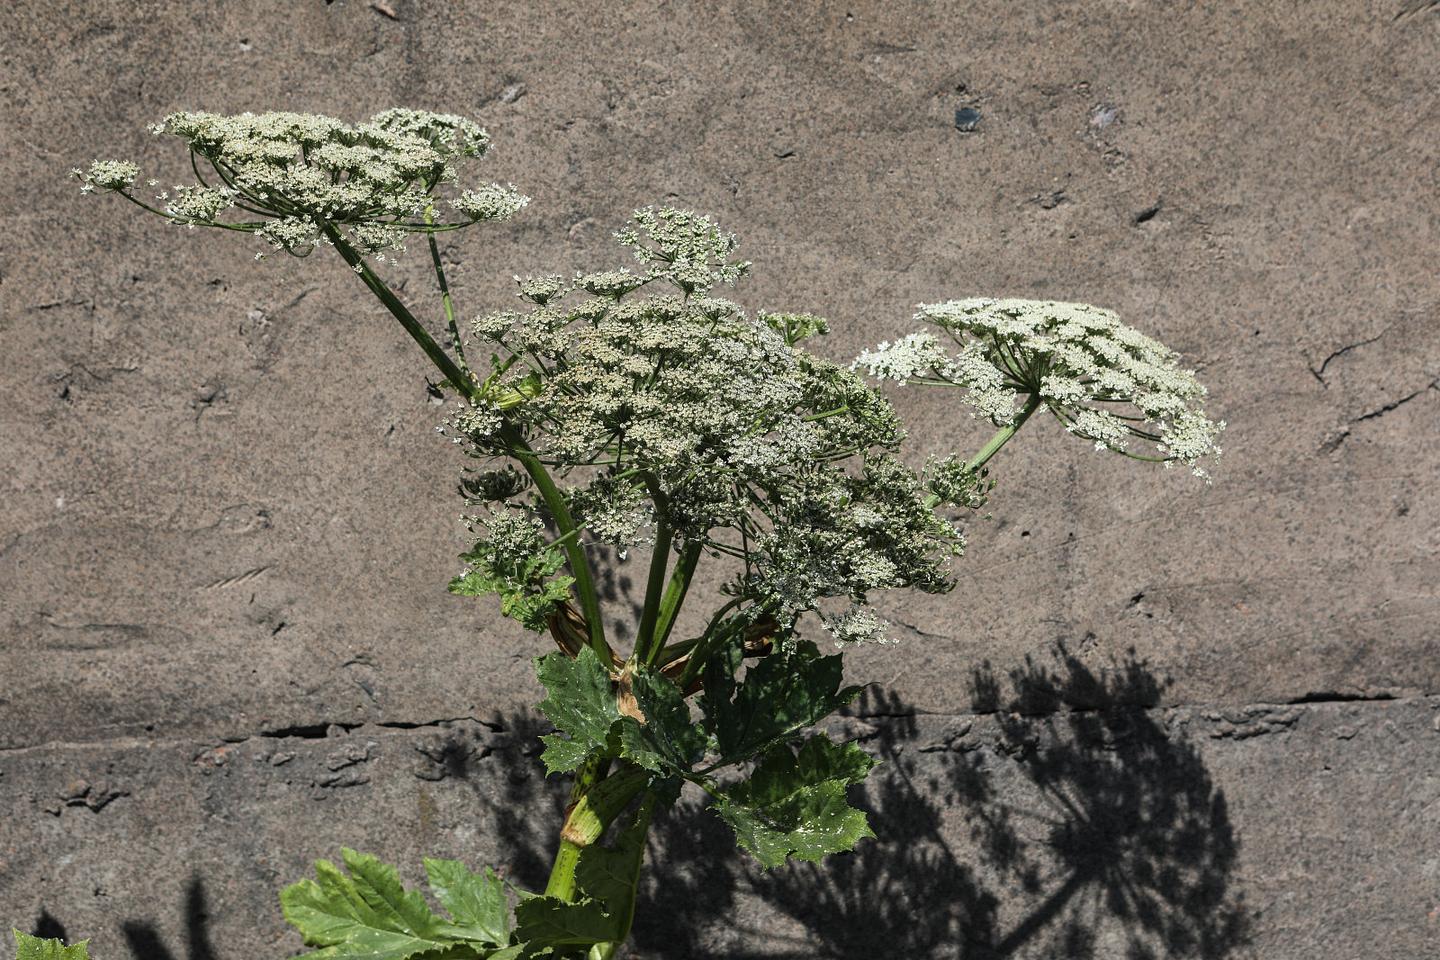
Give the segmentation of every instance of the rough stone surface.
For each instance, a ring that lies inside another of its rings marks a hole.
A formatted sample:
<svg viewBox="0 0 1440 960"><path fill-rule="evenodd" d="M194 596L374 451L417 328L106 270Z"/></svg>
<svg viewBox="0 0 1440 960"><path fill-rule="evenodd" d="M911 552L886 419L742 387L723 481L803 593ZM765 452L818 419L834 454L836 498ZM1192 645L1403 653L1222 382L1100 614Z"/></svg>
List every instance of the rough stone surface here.
<svg viewBox="0 0 1440 960"><path fill-rule="evenodd" d="M750 871L709 819L672 815L657 843L706 854L652 892L635 957L1422 957L1440 954L1440 485L1440 296L1435 88L1440 81L1440 7L1413 0L1308 3L654 4L190 3L20 2L0 38L0 213L6 222L0 293L0 922L94 938L97 956L213 960L285 955L299 946L280 926L273 891L345 843L415 866L422 851L494 862L533 882L545 851L525 845L556 813L531 757L534 640L442 589L461 546L453 448L436 442L420 357L337 263L253 261L245 243L177 230L78 194L64 171L97 155L134 157L165 179L182 160L143 126L176 108L314 110L351 118L403 104L477 115L498 141L486 172L536 197L514 224L469 232L447 249L466 314L509 302L509 275L619 262L607 233L637 204L667 200L715 213L758 266L738 300L829 315L837 358L907 330L914 302L986 293L1097 301L1184 351L1200 368L1231 431L1214 487L1091 453L1043 423L996 460L995 520L977 529L955 594L890 602L908 644L855 656L852 670L886 689L851 719L890 762L869 793L881 839L819 870ZM978 447L986 432L939 395L898 393L920 455ZM395 271L407 294L432 307L418 256ZM713 924L699 902L725 907L733 923Z"/></svg>

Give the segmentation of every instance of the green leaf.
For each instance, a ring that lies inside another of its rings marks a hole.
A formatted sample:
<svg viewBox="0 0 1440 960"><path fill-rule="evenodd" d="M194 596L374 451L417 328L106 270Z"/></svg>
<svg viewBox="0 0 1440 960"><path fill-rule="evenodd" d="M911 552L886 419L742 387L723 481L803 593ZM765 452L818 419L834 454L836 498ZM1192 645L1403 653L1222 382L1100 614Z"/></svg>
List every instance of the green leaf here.
<svg viewBox="0 0 1440 960"><path fill-rule="evenodd" d="M460 557L472 566L469 571L451 581L448 588L451 593L467 596L499 595L502 615L516 620L529 629L539 631L545 629L548 619L558 604L569 597L569 590L575 579L569 576L552 576L564 566L565 558L560 551L550 548L540 550L516 568L496 557L490 544L482 540Z"/></svg>
<svg viewBox="0 0 1440 960"><path fill-rule="evenodd" d="M88 939L68 946L58 939L47 939L31 936L12 928L12 933L16 942L17 951L16 960L89 960L87 949Z"/></svg>
<svg viewBox="0 0 1440 960"><path fill-rule="evenodd" d="M716 811L734 830L739 843L769 869L780 865L789 857L815 862L827 855L852 849L860 839L873 836L863 812L850 807L845 798L848 785L862 781L876 762L853 744L839 745L822 736L808 740L796 755L784 744L769 751L748 779L723 791Z"/></svg>
<svg viewBox="0 0 1440 960"><path fill-rule="evenodd" d="M736 684L734 676L739 667L743 653L737 648L728 649L712 660L705 669L705 692L701 701L707 729L715 736L721 758L717 766L740 762L760 754L854 700L861 688L853 686L842 689L843 659L841 655L822 657L812 642L801 641L788 653L776 652L748 668L743 684Z"/></svg>
<svg viewBox="0 0 1440 960"><path fill-rule="evenodd" d="M573 771L593 751L608 746L610 729L619 716L609 674L592 648L585 647L574 660L559 651L537 659L537 673L549 696L538 705L541 711L570 741L551 735L541 739L547 744L542 757L549 773Z"/></svg>
<svg viewBox="0 0 1440 960"><path fill-rule="evenodd" d="M771 313L761 311L757 317L773 330L779 333L784 337L787 344L792 346L812 336L829 334L829 323L823 318L809 314Z"/></svg>
<svg viewBox="0 0 1440 960"><path fill-rule="evenodd" d="M632 692L646 722L642 724L631 717L623 717L620 728L621 755L654 773L670 776L687 774L704 753L706 742L705 734L692 720L688 706L678 686L663 676L644 668L638 668L632 678Z"/></svg>
<svg viewBox="0 0 1440 960"><path fill-rule="evenodd" d="M504 881L488 868L481 874L472 873L461 861L426 858L424 863L432 892L449 913L455 924L473 931L475 938L498 946L509 943L509 907L505 892Z"/></svg>
<svg viewBox="0 0 1440 960"><path fill-rule="evenodd" d="M541 757L547 768L547 774L572 771L578 768L590 754L592 746L585 742L570 740L559 734L552 734L539 737L545 748Z"/></svg>
<svg viewBox="0 0 1440 960"><path fill-rule="evenodd" d="M288 887L280 895L285 919L298 929L308 945L326 947L311 956L328 960L403 960L427 953L444 951L447 957L475 956L471 941L486 939L480 932L450 923L433 913L419 891L405 891L394 868L372 857L345 848L342 852L348 875L327 860L316 861L317 880L303 880Z"/></svg>

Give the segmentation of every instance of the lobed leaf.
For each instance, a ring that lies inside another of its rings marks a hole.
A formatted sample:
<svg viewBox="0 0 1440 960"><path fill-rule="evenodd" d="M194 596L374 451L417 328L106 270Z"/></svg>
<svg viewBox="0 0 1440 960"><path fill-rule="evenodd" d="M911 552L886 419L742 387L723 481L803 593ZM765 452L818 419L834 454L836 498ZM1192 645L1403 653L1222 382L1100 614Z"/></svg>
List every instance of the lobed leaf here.
<svg viewBox="0 0 1440 960"><path fill-rule="evenodd" d="M502 616L516 620L528 629L541 631L559 604L568 599L574 579L568 576L553 576L564 564L564 556L555 550L545 550L528 559L517 569L508 569L501 565L488 549L491 545L481 541L462 557L472 568L450 582L448 588L451 593L464 596L483 596L494 593L499 597Z"/></svg>
<svg viewBox="0 0 1440 960"><path fill-rule="evenodd" d="M716 739L720 756L717 766L740 762L760 754L854 700L862 688L855 686L841 688L844 661L841 655L822 657L813 643L801 641L789 652L778 652L749 667L743 683L736 684L735 675L743 654L737 647L726 650L712 660L705 670L705 692L701 700L706 727Z"/></svg>
<svg viewBox="0 0 1440 960"><path fill-rule="evenodd" d="M562 949L566 947L587 946L613 940L618 926L600 901L587 899L572 903L555 896L539 896L524 901L516 907L517 935L527 948L524 956L544 955L540 952L547 948Z"/></svg>
<svg viewBox="0 0 1440 960"><path fill-rule="evenodd" d="M468 928L480 939L496 945L503 945L509 942L509 907L505 892L504 881L487 867L482 875L471 872L463 863L453 860L426 858L424 863L432 892L448 912L455 924Z"/></svg>
<svg viewBox="0 0 1440 960"><path fill-rule="evenodd" d="M782 744L766 754L749 779L722 791L716 811L734 829L738 843L769 869L781 865L788 857L815 862L829 854L848 851L862 838L873 836L863 812L850 807L846 799L847 786L862 781L876 762L853 744L838 745L823 736L808 740L796 754Z"/></svg>
<svg viewBox="0 0 1440 960"><path fill-rule="evenodd" d="M704 753L706 740L703 730L692 720L688 706L678 686L663 676L644 668L638 668L632 678L632 692L645 720L643 724L631 717L621 717L619 736L621 755L652 772L666 776L682 776L690 771Z"/></svg>
<svg viewBox="0 0 1440 960"><path fill-rule="evenodd" d="M611 729L619 715L608 672L593 649L586 646L574 660L559 651L537 659L537 673L549 696L538 705L541 711L569 741L553 734L542 738L546 745L542 758L550 774L575 770L592 751L607 747Z"/></svg>
<svg viewBox="0 0 1440 960"><path fill-rule="evenodd" d="M418 891L405 891L396 870L373 857L344 848L342 855L348 874L326 860L316 861L316 880L302 880L284 889L280 896L285 919L298 929L307 944L324 948L309 956L326 960L406 960L424 955L431 960L487 957L492 953L481 944L498 946L508 940L502 915L497 933L486 887L476 887L442 865L437 893L452 911L453 923L434 913ZM472 880L484 884L490 881L465 872ZM503 910L503 889L496 892Z"/></svg>

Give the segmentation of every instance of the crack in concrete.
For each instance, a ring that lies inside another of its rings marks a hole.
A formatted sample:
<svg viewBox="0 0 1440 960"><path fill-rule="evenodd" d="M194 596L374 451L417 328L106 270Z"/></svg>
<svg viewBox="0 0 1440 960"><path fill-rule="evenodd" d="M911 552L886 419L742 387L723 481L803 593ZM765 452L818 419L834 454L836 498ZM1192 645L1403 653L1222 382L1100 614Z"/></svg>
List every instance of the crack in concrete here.
<svg viewBox="0 0 1440 960"><path fill-rule="evenodd" d="M1353 424L1378 418L1392 411L1414 399L1429 390L1440 388L1440 376L1425 386L1397 400L1387 404L1373 411L1364 414L1349 421Z"/></svg>
<svg viewBox="0 0 1440 960"><path fill-rule="evenodd" d="M329 738L333 729L338 729L346 733L369 726L387 729L408 730L438 728L445 724L463 721L471 721L495 732L504 732L503 725L468 715L426 721L325 722L310 724L300 724L267 730L240 738L226 738L228 742L241 743L253 738L272 739L302 739L321 740Z"/></svg>
<svg viewBox="0 0 1440 960"><path fill-rule="evenodd" d="M1069 717L1074 714L1112 714L1116 712L1140 712L1190 710L1219 711L1232 710L1282 710L1287 707L1316 707L1327 704L1394 704L1440 698L1440 694L1416 694L1404 696L1383 691L1372 694L1345 694L1333 691L1317 691L1280 701L1239 704L1110 704L1105 707L1089 707L1079 704L1029 712L1012 707L997 707L986 710L951 711L929 710L856 712L852 714L839 714L854 720L911 720L915 717L937 717L955 720L977 717L995 717L1020 715L1031 720L1043 720L1048 717Z"/></svg>
<svg viewBox="0 0 1440 960"><path fill-rule="evenodd" d="M104 748L120 748L168 746L189 746L208 743L236 745L259 739L285 740L290 739L324 740L330 738L330 731L336 729L345 734L368 727L405 731L443 728L444 724L471 721L495 733L507 732L503 724L468 715L424 721L324 722L313 724L299 724L243 735L221 735L210 737L175 737L169 738L126 736L80 741L49 741L33 744L0 746L0 755L5 755L52 749L69 750Z"/></svg>
<svg viewBox="0 0 1440 960"><path fill-rule="evenodd" d="M962 711L879 711L838 714L826 719L877 720L903 720L924 717L961 720L1008 715L1037 721L1055 717L1117 713L1191 710L1213 712L1282 710L1288 707L1312 707L1330 704L1380 704L1395 705L1420 701L1440 701L1440 693L1422 693L1404 696L1391 693L1347 693L1324 691L1308 693L1285 701L1235 704L1189 703L1147 705L1137 704L1117 704L1100 707L1076 705L1042 711L1030 712L1003 707ZM236 745L256 739L286 740L291 739L323 740L331 738L330 731L337 729L346 734L369 727L405 731L442 728L446 724L469 721L497 733L507 732L503 724L468 715L423 721L327 722L287 726L245 735L168 738L126 736L85 741L54 741L0 747L0 756L47 750L71 750L194 745L219 742L228 745Z"/></svg>
<svg viewBox="0 0 1440 960"><path fill-rule="evenodd" d="M1323 388L1328 389L1328 381L1325 380L1324 375L1326 369L1332 361L1360 347L1374 343L1381 339L1390 328L1386 327L1374 336L1357 342L1345 345L1331 352L1322 362L1318 368L1312 365L1307 367Z"/></svg>
<svg viewBox="0 0 1440 960"><path fill-rule="evenodd" d="M1395 701L1403 699L1392 693L1382 692L1370 694L1362 693L1344 693L1333 691L1319 691L1310 693L1285 701L1291 705L1304 705L1313 704L1367 702Z"/></svg>
<svg viewBox="0 0 1440 960"><path fill-rule="evenodd" d="M1420 13L1432 10L1440 5L1440 0L1407 0L1402 5L1400 10L1392 17L1392 22L1398 22Z"/></svg>
<svg viewBox="0 0 1440 960"><path fill-rule="evenodd" d="M1440 390L1440 376L1417 390L1377 409L1353 418L1333 437L1321 445L1322 452L1328 455L1334 453L1351 435L1353 426L1363 422L1380 418L1430 390Z"/></svg>

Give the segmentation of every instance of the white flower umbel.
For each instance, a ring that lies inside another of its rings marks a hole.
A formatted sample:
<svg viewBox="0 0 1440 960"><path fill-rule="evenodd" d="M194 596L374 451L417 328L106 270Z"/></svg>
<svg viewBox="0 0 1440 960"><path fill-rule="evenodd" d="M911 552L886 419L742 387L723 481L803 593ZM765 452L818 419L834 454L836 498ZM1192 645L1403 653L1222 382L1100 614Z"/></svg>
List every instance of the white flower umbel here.
<svg viewBox="0 0 1440 960"><path fill-rule="evenodd" d="M842 615L835 617L822 617L823 626L831 635L836 646L842 648L862 643L887 644L898 642L887 635L888 624L881 620L869 607L853 606Z"/></svg>
<svg viewBox="0 0 1440 960"><path fill-rule="evenodd" d="M920 306L915 318L939 329L951 339L953 354L927 331L863 352L855 363L877 377L911 383L957 387L975 413L1012 432L1042 405L1073 434L1093 442L1097 449L1119 452L1136 459L1185 463L1197 476L1205 476L1204 463L1216 461L1221 451L1216 442L1225 423L1207 418L1202 405L1207 392L1191 371L1180 366L1178 353L1121 322L1112 311L1086 304L1028 300L974 298ZM1008 434L969 465L976 470L1008 438ZM1155 454L1136 452L1148 443Z"/></svg>
<svg viewBox="0 0 1440 960"><path fill-rule="evenodd" d="M95 189L118 191L130 189L138 175L138 166L132 162L112 160L94 160L88 170L72 169L70 173L81 180L81 193L92 193Z"/></svg>
<svg viewBox="0 0 1440 960"><path fill-rule="evenodd" d="M968 506L973 495L958 496L966 479L945 475L943 497L893 455L902 434L890 405L858 375L797 345L826 331L823 319L800 313L751 313L708 292L745 274L748 264L733 259L735 240L704 216L669 208L640 210L616 238L635 252L645 269L584 273L567 283L551 275L516 280L528 308L482 315L471 328L499 360L477 399L450 421L449 430L479 458L512 456L518 442L552 470L585 541L729 558L737 569L725 587L743 615L771 617L788 636L798 618L833 597L862 608L870 591L909 586L938 593L951 587L947 564L964 542L936 507ZM845 639L878 638L858 613L845 629Z"/></svg>
<svg viewBox="0 0 1440 960"><path fill-rule="evenodd" d="M354 126L326 116L277 112L228 116L201 112L176 112L150 128L154 134L179 136L188 146L194 182L157 197L158 207L131 193L139 169L127 161L95 161L87 171L75 170L83 192L112 191L175 223L242 231L258 235L274 248L304 256L318 243L343 240L364 255L402 249L407 236L457 230L477 222L508 219L529 201L512 187L487 182L461 188L463 161L483 156L491 141L480 125L459 116L393 108ZM445 190L461 189L449 202L461 219L436 222L439 198Z"/></svg>

